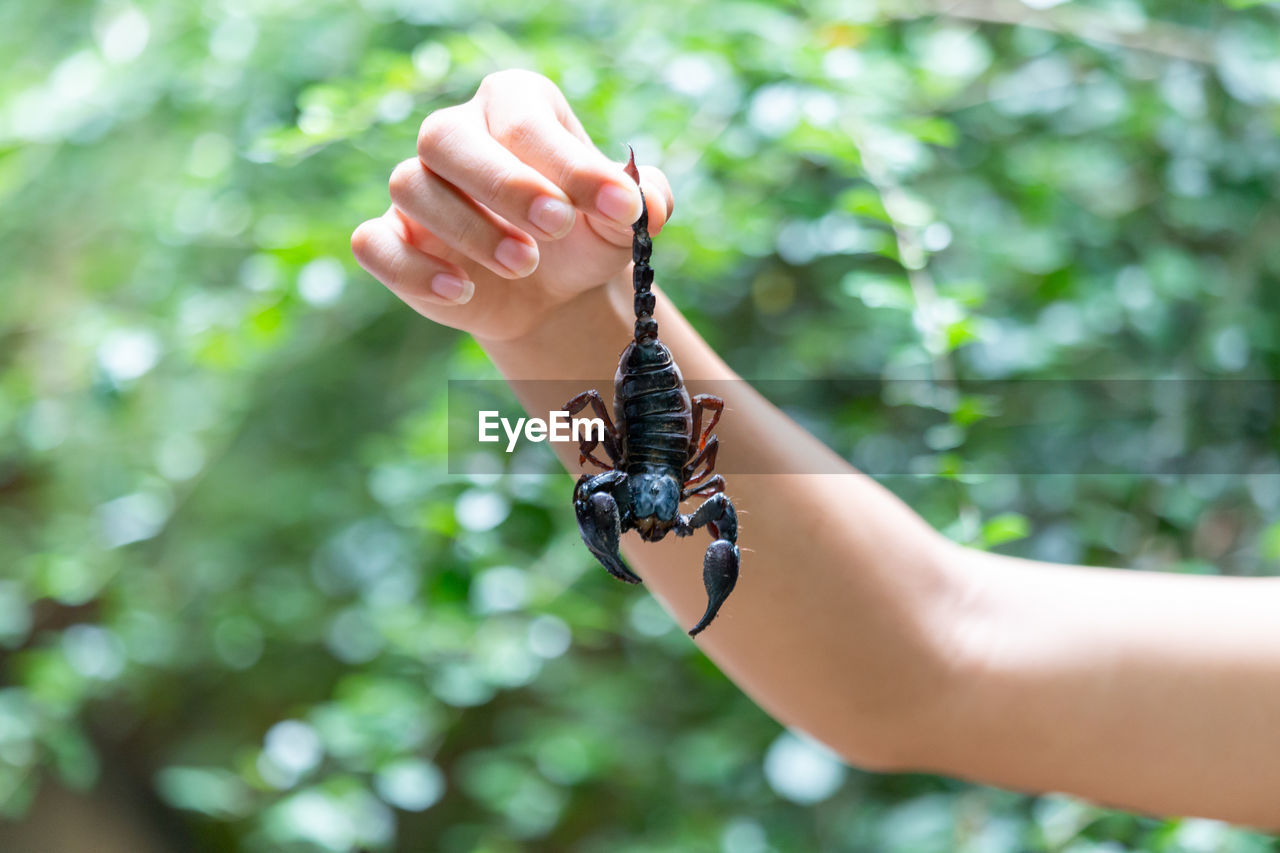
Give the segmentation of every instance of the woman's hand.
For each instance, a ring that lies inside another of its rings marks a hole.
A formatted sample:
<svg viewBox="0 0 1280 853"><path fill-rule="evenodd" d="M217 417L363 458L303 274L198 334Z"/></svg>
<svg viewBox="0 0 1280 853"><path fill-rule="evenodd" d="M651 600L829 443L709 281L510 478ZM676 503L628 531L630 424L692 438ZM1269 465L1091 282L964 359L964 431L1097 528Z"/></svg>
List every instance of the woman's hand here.
<svg viewBox="0 0 1280 853"><path fill-rule="evenodd" d="M558 88L549 79L529 71L507 70L486 76L471 101L431 113L420 127L417 155L397 165L390 177L391 206L383 216L363 222L352 235L352 250L361 265L416 311L432 320L469 332L482 341L504 341L526 334L560 304L609 280L625 269L630 260L631 224L640 214L640 193L619 162L610 161L594 146ZM640 167L652 234L660 231L674 204L667 179L656 167Z"/></svg>

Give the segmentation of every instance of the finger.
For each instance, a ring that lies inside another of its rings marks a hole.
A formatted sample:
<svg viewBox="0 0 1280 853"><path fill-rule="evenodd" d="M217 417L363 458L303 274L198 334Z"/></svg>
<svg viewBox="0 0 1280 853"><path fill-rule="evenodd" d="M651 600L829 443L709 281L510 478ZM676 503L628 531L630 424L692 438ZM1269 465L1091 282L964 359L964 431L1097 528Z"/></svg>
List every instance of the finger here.
<svg viewBox="0 0 1280 853"><path fill-rule="evenodd" d="M535 240L481 204L464 195L454 186L435 173L417 157L401 162L393 171L389 184L392 201L401 212L430 232L451 249L505 278L515 279L529 276L537 268L539 253Z"/></svg>
<svg viewBox="0 0 1280 853"><path fill-rule="evenodd" d="M572 203L562 190L544 175L525 163L490 135L478 107L467 104L433 113L423 122L418 141L418 155L430 170L474 200L539 239L556 240L568 234L575 222L576 216Z"/></svg>
<svg viewBox="0 0 1280 853"><path fill-rule="evenodd" d="M674 207L674 197L668 180L663 172L655 166L642 166L638 169L649 215L649 230L651 234L659 233L671 217Z"/></svg>
<svg viewBox="0 0 1280 853"><path fill-rule="evenodd" d="M648 231L651 236L659 233L669 219L673 202L669 183L663 173L655 167L646 166L638 168L648 217ZM631 248L634 232L630 223L624 227L598 217L587 215L587 222L595 234L602 240L620 248ZM624 173L624 177L635 187L634 181ZM620 170L623 164L618 164Z"/></svg>
<svg viewBox="0 0 1280 853"><path fill-rule="evenodd" d="M611 161L593 146L585 143L563 125L552 109L532 107L522 102L520 91L503 90L491 92L485 106L485 115L495 138L509 149L521 160L548 178L565 192L579 210L595 215L618 227L629 227L640 214L640 200L635 185L622 170L621 164Z"/></svg>
<svg viewBox="0 0 1280 853"><path fill-rule="evenodd" d="M474 285L460 267L437 257L426 254L408 243L394 221L394 212L389 210L387 215L361 223L352 234L351 243L354 255L363 268L402 298L419 300L438 305L463 305L470 301L474 293Z"/></svg>

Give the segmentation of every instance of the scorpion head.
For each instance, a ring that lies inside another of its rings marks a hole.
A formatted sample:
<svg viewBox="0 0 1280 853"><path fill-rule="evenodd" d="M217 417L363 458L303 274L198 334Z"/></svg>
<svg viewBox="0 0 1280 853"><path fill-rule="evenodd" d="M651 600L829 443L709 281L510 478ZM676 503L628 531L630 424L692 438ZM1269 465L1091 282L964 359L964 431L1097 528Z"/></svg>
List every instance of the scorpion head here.
<svg viewBox="0 0 1280 853"><path fill-rule="evenodd" d="M674 477L666 473L646 473L631 475L629 482L632 503L631 510L636 528L643 540L658 541L676 524L680 497L680 485Z"/></svg>

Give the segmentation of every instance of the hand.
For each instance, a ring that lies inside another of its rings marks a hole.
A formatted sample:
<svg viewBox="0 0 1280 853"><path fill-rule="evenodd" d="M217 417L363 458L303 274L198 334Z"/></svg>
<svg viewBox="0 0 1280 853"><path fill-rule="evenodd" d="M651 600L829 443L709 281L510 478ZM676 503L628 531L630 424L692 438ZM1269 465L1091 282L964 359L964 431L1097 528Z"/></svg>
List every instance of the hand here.
<svg viewBox="0 0 1280 853"><path fill-rule="evenodd" d="M530 71L508 70L486 76L471 101L431 113L420 127L417 156L398 164L390 176L391 208L381 217L363 222L352 235L352 250L361 265L416 311L432 320L466 331L483 340L511 340L531 330L558 305L613 278L628 267L632 237L631 224L640 214L640 195L633 180L594 146L558 88L549 79ZM654 167L639 168L652 233L659 232L674 206L666 176Z"/></svg>

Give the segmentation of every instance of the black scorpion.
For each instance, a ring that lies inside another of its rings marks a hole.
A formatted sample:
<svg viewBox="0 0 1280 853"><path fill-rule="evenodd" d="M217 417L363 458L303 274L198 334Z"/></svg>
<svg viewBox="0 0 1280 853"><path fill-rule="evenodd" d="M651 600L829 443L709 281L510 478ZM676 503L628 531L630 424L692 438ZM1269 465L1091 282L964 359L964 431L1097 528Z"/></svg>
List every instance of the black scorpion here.
<svg viewBox="0 0 1280 853"><path fill-rule="evenodd" d="M603 437L581 440L579 465L589 461L605 472L582 475L575 486L573 500L580 532L589 550L613 576L629 584L642 582L619 557L620 534L634 528L645 541L660 541L670 530L682 538L705 526L713 539L704 556L703 574L709 602L703 618L687 633L694 637L711 623L737 582L740 562L737 513L724 491L725 479L714 471L719 439L711 433L723 412L723 400L706 394L690 398L672 354L658 339L650 260L652 246L642 192L642 212L633 226L634 337L621 354L614 384L614 415L611 419L600 393L594 389L578 394L563 407L573 417L589 406L606 427ZM680 514L680 502L692 497L707 497L694 513ZM633 151L625 172L640 185ZM593 454L600 443L612 464L607 464ZM708 423L702 427L704 413L711 414Z"/></svg>

